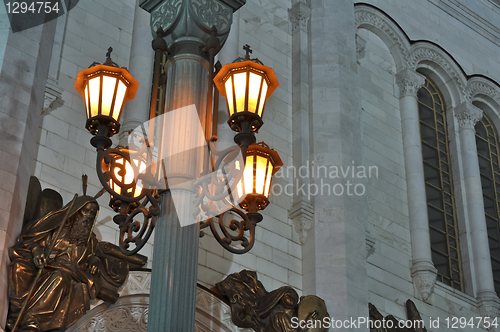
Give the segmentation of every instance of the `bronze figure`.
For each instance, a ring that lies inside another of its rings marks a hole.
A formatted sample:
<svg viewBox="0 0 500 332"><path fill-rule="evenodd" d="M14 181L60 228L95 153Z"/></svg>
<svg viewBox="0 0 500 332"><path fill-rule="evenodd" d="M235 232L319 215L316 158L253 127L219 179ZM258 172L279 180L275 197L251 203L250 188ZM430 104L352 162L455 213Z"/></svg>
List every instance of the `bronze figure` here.
<svg viewBox="0 0 500 332"><path fill-rule="evenodd" d="M411 326L399 326L398 321L394 316L390 315L384 317L377 309L373 304L369 303L370 332L385 332L389 331L394 332L427 332L424 322L421 317L419 312L412 300L407 300L406 304L407 316L407 321L412 322ZM384 321L386 322L384 327L382 323ZM391 328L387 328L390 324ZM389 320L391 323L389 324Z"/></svg>
<svg viewBox="0 0 500 332"><path fill-rule="evenodd" d="M322 328L306 328L294 327L293 319L306 321L313 320L322 320L326 317L329 317L324 301L316 296L306 296L301 298L299 303L299 297L296 291L290 286L284 286L271 292L267 292L261 282L257 279L257 275L255 271L242 270L241 272L232 274L224 280L216 285L217 290L223 295L229 299L233 323L239 327L250 328L258 332L322 332L327 330Z"/></svg>
<svg viewBox="0 0 500 332"><path fill-rule="evenodd" d="M27 302L25 313L20 318L19 325L22 331L47 331L67 328L73 324L89 310L91 299L99 298L106 301L114 302L118 297L117 288L123 284L128 274L129 265L122 257L104 252L92 231L99 207L96 200L89 196L76 197L73 207L67 205L25 225L14 246L10 249L9 284L10 310L7 326L10 330L16 321L27 297L32 294Z"/></svg>

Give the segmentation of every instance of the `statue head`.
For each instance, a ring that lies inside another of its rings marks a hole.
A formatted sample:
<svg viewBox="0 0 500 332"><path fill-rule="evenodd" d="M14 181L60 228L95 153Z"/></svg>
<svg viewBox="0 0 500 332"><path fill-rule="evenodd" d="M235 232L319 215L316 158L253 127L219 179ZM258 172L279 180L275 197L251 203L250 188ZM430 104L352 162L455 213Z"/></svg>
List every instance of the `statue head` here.
<svg viewBox="0 0 500 332"><path fill-rule="evenodd" d="M98 203L92 198L88 196L79 196L72 209L74 212L71 213L71 215L68 226L70 229L69 237L71 242L83 245L88 241L89 237L94 225L99 207Z"/></svg>

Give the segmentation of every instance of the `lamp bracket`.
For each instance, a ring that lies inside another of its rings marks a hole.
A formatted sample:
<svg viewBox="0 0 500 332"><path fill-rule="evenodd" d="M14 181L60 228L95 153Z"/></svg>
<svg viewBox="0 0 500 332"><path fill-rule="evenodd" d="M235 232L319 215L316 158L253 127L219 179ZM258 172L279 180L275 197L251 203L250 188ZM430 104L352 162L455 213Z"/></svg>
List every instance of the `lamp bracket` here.
<svg viewBox="0 0 500 332"><path fill-rule="evenodd" d="M246 214L235 206L233 208L217 216L210 218L205 222L200 223L200 237L204 236L204 232L202 229L209 227L213 235L222 247L234 254L243 254L250 251L253 247L255 242L255 232L256 222L253 215ZM231 217L231 213L237 215L241 220ZM261 214L258 214L262 220ZM228 222L226 226L225 220ZM244 234L248 231L248 235Z"/></svg>

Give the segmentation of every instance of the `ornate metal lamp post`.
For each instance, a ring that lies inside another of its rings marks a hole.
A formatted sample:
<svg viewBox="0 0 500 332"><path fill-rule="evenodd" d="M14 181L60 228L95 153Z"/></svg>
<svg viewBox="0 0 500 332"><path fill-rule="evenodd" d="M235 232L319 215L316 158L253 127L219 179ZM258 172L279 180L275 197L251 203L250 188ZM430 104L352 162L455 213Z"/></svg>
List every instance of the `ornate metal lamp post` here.
<svg viewBox="0 0 500 332"><path fill-rule="evenodd" d="M110 137L119 131L119 113L125 101L133 97L136 82L125 69L114 67L121 74L108 74L107 64L111 63L110 53L105 64L89 68L79 74L76 88L84 96L88 119L86 127L94 136L91 141L98 151L96 169L101 182L112 198L110 204L119 214L113 219L120 227L120 249L127 254L135 253L144 246L156 225L148 326L149 331L193 331L194 325L198 239L201 228L209 227L220 244L233 253L245 253L251 249L255 240L255 225L263 219L258 212L267 206L272 176L282 164L278 154L263 143L255 144L255 132L261 127L265 101L279 84L272 70L248 58L250 50L247 44L247 57L229 65L224 66L214 80L221 94L227 96L230 115L229 126L239 133L234 137L244 155L243 166L235 161L233 170L241 178L236 178L231 191L237 194L244 212L233 205L229 211L238 215L242 220L232 219L227 226L224 222L227 213L219 213L205 221L184 227L179 224L179 214L193 214L193 208L209 210L211 202L221 198L221 183L227 184L227 180L216 175L222 164L234 159L235 149L221 151L211 150L209 155L189 155L180 162L191 167L180 167L173 161L161 160L163 168L176 170L174 176L169 176L167 190L152 186L156 177L153 157L147 141L139 151L120 147L112 148ZM167 75L165 113L194 104L206 138L212 138L212 96L213 58L227 37L233 12L244 4L244 0L209 0L210 6L204 9L201 2L194 0L175 1L145 0L140 6L152 13L152 28L159 33L153 45L156 53L166 51L168 55L165 71ZM175 144L184 144L184 129L175 128L178 136L174 136ZM186 210L172 203L176 200L188 202ZM156 47L163 37L169 47ZM199 15L203 10L211 10L213 15ZM207 22L206 17L216 18L218 22ZM223 235L219 235L215 226L216 220ZM178 182L182 183L180 189L171 186ZM196 180L201 174L207 175L204 180ZM137 220L138 214L143 214L143 222ZM162 16L166 9L173 12L166 16ZM179 118L179 126L187 119ZM136 247L129 251L132 242ZM123 101L116 101L123 95Z"/></svg>

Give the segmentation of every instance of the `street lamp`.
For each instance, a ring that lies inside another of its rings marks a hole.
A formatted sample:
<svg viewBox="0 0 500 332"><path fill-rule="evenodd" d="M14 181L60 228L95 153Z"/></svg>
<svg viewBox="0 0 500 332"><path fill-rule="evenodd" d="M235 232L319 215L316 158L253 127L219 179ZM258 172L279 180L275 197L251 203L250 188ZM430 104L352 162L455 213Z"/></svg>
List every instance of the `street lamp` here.
<svg viewBox="0 0 500 332"><path fill-rule="evenodd" d="M106 54L107 60L102 64L95 62L87 69L79 72L76 81L75 88L84 98L87 118L86 127L93 135L109 138L118 132L120 127L119 120L125 102L134 98L138 88L139 84L131 75L126 68L119 68L117 64L112 61L110 56L112 51L111 46ZM107 147L111 146L111 141L104 139L90 141L94 147L99 141Z"/></svg>
<svg viewBox="0 0 500 332"><path fill-rule="evenodd" d="M235 143L246 148L251 144L255 143L255 134L263 124L262 118L266 101L268 97L272 94L279 84L273 70L265 66L257 59L250 60L249 53L252 52L248 44L243 47L246 52L245 57L239 58L233 63L224 65L214 79L214 82L221 95L226 97L227 106L229 118L228 123L232 130L238 132L235 136Z"/></svg>
<svg viewBox="0 0 500 332"><path fill-rule="evenodd" d="M120 68L109 58L113 48L109 48L106 63L96 64L78 74L75 87L84 97L87 113L86 127L92 134L91 144L97 149L97 161L96 168L100 182L111 195L110 205L118 214L112 219L120 226L120 250L128 256L137 252L145 245L151 235L160 211L160 195L166 190L158 190L155 186L155 164L148 141L138 151L125 147L110 148L111 142L110 137L119 132L119 121L124 102L134 97L138 87L138 83L125 68ZM262 117L266 100L278 85L276 77L271 69L262 65L257 59L249 60L250 47L245 44L246 56L229 65L224 66L213 80L221 93L227 97L230 116L228 123L232 130L236 131L235 140L243 155L243 168L236 162L240 175L228 191L236 194L241 206L246 213L228 201L231 206L230 211L240 216L242 220L232 220L229 224L229 230L237 231L237 235L231 235L224 223L225 211L200 223L200 230L209 227L217 240L224 248L234 253L245 253L251 249L255 241L255 225L264 218L258 213L269 204L269 196L272 177L282 165L279 155L264 143L255 144L255 134L262 125ZM224 181L217 177L208 177L194 183L199 189L194 202L201 207L204 198L213 201L223 197L218 191ZM203 170L204 174L216 174L223 164L235 159L234 147L223 151L211 150L212 158L216 159L212 168ZM142 213L144 221L140 223L133 218ZM218 220L222 236L217 231L214 224ZM235 248L232 241L240 241L241 248ZM128 249L130 242L136 244L132 251ZM249 238L244 234L249 231Z"/></svg>

